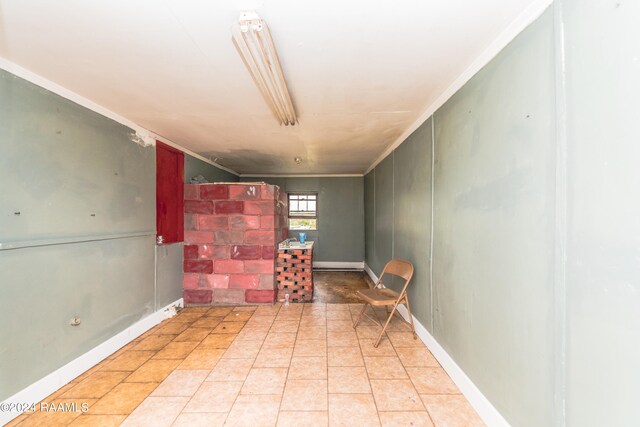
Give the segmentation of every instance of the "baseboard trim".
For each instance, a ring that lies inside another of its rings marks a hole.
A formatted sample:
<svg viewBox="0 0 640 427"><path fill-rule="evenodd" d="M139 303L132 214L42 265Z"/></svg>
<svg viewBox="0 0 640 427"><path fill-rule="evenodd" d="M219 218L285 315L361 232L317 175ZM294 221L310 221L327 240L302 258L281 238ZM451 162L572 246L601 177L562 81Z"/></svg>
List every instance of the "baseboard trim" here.
<svg viewBox="0 0 640 427"><path fill-rule="evenodd" d="M127 344L164 320L175 315L177 307L184 307L183 298L180 299L172 303L141 320L58 369L15 394L2 402L1 406L12 403L16 404L35 403L39 402L62 387L81 374L94 366ZM4 425L21 414L15 410L7 412L0 412L0 425Z"/></svg>
<svg viewBox="0 0 640 427"><path fill-rule="evenodd" d="M378 280L378 278L368 265L365 262L364 265L364 270L369 276L374 283L375 284Z"/></svg>
<svg viewBox="0 0 640 427"><path fill-rule="evenodd" d="M488 426L505 427L509 427L509 424L460 367L456 363L454 360L421 323L412 315L417 335L435 357L479 415ZM407 308L403 305L399 305L398 311L403 318L407 321L409 320ZM374 282L378 279L369 266L365 263L364 269L369 275Z"/></svg>
<svg viewBox="0 0 640 427"><path fill-rule="evenodd" d="M335 262L313 261L313 268L339 269L350 270L363 270L365 266L365 262Z"/></svg>

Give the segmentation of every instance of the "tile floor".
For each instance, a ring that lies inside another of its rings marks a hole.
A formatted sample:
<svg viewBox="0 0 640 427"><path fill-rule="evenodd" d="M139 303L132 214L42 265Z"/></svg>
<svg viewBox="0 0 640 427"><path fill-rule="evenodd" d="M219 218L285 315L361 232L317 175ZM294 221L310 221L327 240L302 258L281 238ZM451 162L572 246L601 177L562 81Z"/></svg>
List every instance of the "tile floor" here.
<svg viewBox="0 0 640 427"><path fill-rule="evenodd" d="M24 426L223 426L449 426L472 426L483 425L480 419L425 346L418 340L413 340L406 324L399 319L393 320L386 336L377 349L372 346L380 327L366 317L356 331L351 323L361 306L357 304L332 304L316 303L290 305L186 308L173 318L163 322L47 398L47 403L87 403L88 412L38 412L23 415L9 424ZM377 317L384 317L386 313L380 310Z"/></svg>

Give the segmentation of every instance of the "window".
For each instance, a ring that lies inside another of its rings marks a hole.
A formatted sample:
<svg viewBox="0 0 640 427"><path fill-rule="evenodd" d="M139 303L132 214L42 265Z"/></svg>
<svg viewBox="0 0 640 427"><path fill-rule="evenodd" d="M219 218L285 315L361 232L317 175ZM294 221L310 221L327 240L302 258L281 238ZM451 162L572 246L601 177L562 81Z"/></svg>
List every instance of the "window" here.
<svg viewBox="0 0 640 427"><path fill-rule="evenodd" d="M317 230L317 193L288 193L289 219L289 230Z"/></svg>

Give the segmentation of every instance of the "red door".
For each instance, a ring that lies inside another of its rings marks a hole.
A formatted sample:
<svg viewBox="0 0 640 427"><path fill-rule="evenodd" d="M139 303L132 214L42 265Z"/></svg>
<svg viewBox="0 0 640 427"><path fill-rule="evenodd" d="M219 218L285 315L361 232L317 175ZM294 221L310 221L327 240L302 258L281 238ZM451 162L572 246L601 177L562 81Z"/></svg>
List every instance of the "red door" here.
<svg viewBox="0 0 640 427"><path fill-rule="evenodd" d="M184 153L157 140L156 149L156 160L157 230L158 242L162 236L162 244L182 242L184 238L184 216L183 205L184 183Z"/></svg>

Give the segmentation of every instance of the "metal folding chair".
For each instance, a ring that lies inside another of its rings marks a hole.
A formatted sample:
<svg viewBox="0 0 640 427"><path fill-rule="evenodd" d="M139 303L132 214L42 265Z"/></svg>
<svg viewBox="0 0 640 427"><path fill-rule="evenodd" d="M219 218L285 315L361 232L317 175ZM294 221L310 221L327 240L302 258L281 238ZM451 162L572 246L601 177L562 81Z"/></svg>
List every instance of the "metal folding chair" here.
<svg viewBox="0 0 640 427"><path fill-rule="evenodd" d="M393 259L386 264L373 289L361 290L357 292L358 297L364 302L364 306L353 326L355 329L365 314L368 304L373 307L382 306L393 306L393 307L374 345L377 348L381 339L384 334L387 327L396 311L399 304L405 303L408 311L410 324L414 339L417 339L410 308L409 300L406 291L412 277L414 271L414 267L409 261L398 259ZM382 279L385 274L395 275L403 278L405 282L400 293L394 291L388 288L382 287Z"/></svg>

